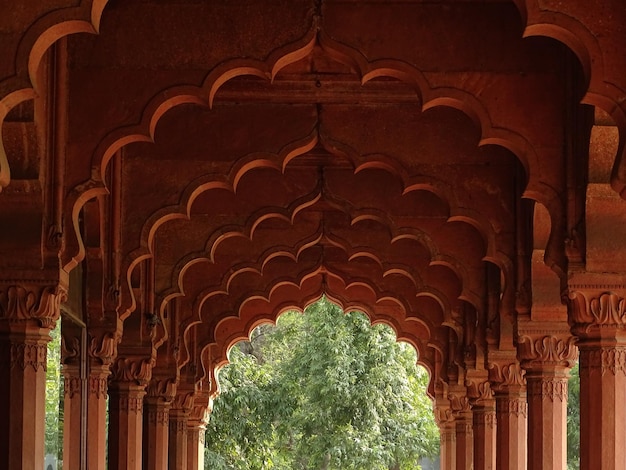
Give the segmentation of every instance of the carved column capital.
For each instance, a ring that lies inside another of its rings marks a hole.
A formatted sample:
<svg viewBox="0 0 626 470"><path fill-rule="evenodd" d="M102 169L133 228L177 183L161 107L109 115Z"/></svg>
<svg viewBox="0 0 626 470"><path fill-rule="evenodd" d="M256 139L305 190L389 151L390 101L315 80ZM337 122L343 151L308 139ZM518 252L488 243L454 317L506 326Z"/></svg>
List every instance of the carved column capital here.
<svg viewBox="0 0 626 470"><path fill-rule="evenodd" d="M470 400L472 406L492 401L494 397L494 392L492 389L491 384L488 380L484 379L482 380L477 378L475 379L466 379L467 394Z"/></svg>
<svg viewBox="0 0 626 470"><path fill-rule="evenodd" d="M500 391L506 389L525 389L526 385L525 371L517 361L512 362L500 361L489 363L489 376L490 380L494 385L494 391Z"/></svg>
<svg viewBox="0 0 626 470"><path fill-rule="evenodd" d="M147 385L151 379L153 363L152 359L141 356L128 356L118 358L111 368L112 378L112 382L126 382L135 383L139 385Z"/></svg>
<svg viewBox="0 0 626 470"><path fill-rule="evenodd" d="M121 340L121 336L116 332L98 332L92 331L89 335L89 339L88 352L89 356L93 362L108 366L112 364L117 357L118 351L118 345Z"/></svg>
<svg viewBox="0 0 626 470"><path fill-rule="evenodd" d="M60 315L60 305L67 297L67 290L59 284L52 285L35 282L19 282L14 283L0 283L0 319L11 323L35 321L43 328L53 329Z"/></svg>
<svg viewBox="0 0 626 470"><path fill-rule="evenodd" d="M175 378L157 378L153 377L150 381L147 387L147 397L159 400L165 403L171 403L175 399L177 391L177 382Z"/></svg>
<svg viewBox="0 0 626 470"><path fill-rule="evenodd" d="M568 315L573 330L577 335L585 337L602 337L611 332L620 332L625 335L626 325L626 301L624 296L625 286L620 286L619 292L604 289L612 286L582 285L578 286L570 286L566 298L568 306Z"/></svg>
<svg viewBox="0 0 626 470"><path fill-rule="evenodd" d="M574 366L578 356L578 350L576 346L576 338L567 332L549 331L543 331L539 332L530 332L520 333L518 340L518 349L519 357L524 368L529 369L551 367L555 367L570 368Z"/></svg>

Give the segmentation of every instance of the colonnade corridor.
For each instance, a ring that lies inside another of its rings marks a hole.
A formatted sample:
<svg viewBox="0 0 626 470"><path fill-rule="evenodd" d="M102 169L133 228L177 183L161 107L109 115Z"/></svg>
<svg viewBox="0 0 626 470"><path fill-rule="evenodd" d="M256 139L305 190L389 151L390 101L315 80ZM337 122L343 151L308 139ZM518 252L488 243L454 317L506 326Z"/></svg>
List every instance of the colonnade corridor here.
<svg viewBox="0 0 626 470"><path fill-rule="evenodd" d="M580 361L580 470L626 470L626 3L622 0L32 0L0 0L0 470L46 470L47 345L56 326L61 326L60 372L63 376L63 464L65 470L201 470L207 419L220 388L216 371L227 363L229 348L287 310L305 308L325 296L344 311L364 311L372 324L389 324L399 341L411 344L430 375L429 390L440 435L442 470L566 470L567 376Z"/></svg>

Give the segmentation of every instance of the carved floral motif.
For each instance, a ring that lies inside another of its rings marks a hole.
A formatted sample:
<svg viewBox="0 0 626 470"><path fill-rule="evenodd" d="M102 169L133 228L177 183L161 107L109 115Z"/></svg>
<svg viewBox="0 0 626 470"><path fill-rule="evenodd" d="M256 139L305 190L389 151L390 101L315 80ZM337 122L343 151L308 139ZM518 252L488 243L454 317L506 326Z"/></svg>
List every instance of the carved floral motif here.
<svg viewBox="0 0 626 470"><path fill-rule="evenodd" d="M626 327L626 303L624 298L612 292L604 292L595 297L587 298L582 292L570 291L567 299L570 307L570 319L576 324L589 326L594 325L607 327L612 326L622 328Z"/></svg>
<svg viewBox="0 0 626 470"><path fill-rule="evenodd" d="M493 382L497 383L499 388L515 386L522 387L526 387L525 371L521 367L519 363L515 362L503 365L498 362L493 362L489 364L489 369L491 370L493 378Z"/></svg>
<svg viewBox="0 0 626 470"><path fill-rule="evenodd" d="M141 385L149 383L152 373L152 367L153 365L151 359L141 358L136 358L120 357L114 364L112 368L112 379L121 382L135 382Z"/></svg>
<svg viewBox="0 0 626 470"><path fill-rule="evenodd" d="M60 306L67 296L66 290L59 286L42 285L34 284L28 284L24 285L16 285L0 286L0 318L12 321L16 321L37 320L43 328L54 328L55 323L60 315Z"/></svg>
<svg viewBox="0 0 626 470"><path fill-rule="evenodd" d="M528 335L520 335L518 342L518 350L525 367L536 365L542 366L547 364L554 365L561 365L567 367L573 367L578 355L578 350L576 346L576 339L571 336L563 339L553 335L546 335L538 338L534 338Z"/></svg>
<svg viewBox="0 0 626 470"><path fill-rule="evenodd" d="M104 365L111 365L117 356L117 347L121 339L119 335L108 333L106 333L99 337L91 337L89 347L89 356Z"/></svg>

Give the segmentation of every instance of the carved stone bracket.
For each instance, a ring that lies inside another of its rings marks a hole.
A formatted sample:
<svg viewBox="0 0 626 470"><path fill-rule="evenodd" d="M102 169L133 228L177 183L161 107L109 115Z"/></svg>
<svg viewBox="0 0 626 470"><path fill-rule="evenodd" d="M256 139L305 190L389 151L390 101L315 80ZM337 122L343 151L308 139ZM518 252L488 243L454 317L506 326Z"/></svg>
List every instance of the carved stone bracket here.
<svg viewBox="0 0 626 470"><path fill-rule="evenodd" d="M578 356L578 350L576 346L576 339L568 334L557 336L552 334L546 335L528 335L524 334L519 336L518 343L518 350L520 359L525 368L543 367L547 366L571 368L575 363Z"/></svg>
<svg viewBox="0 0 626 470"><path fill-rule="evenodd" d="M158 399L166 403L171 403L176 396L177 388L177 383L175 379L171 378L162 378L160 379L152 378L147 387L147 396L153 398Z"/></svg>
<svg viewBox="0 0 626 470"><path fill-rule="evenodd" d="M152 372L153 362L151 358L139 357L121 357L116 361L112 367L112 380L119 382L133 382L142 385L148 384L151 378Z"/></svg>
<svg viewBox="0 0 626 470"><path fill-rule="evenodd" d="M52 329L60 315L60 305L67 297L66 289L59 285L41 285L37 283L28 283L16 285L0 285L0 319L12 322L22 322L32 320L36 320L41 327Z"/></svg>
<svg viewBox="0 0 626 470"><path fill-rule="evenodd" d="M472 405L480 404L486 402L493 400L494 393L488 380L475 380L470 379L466 380L467 394L469 398Z"/></svg>
<svg viewBox="0 0 626 470"><path fill-rule="evenodd" d="M489 364L490 376L490 380L494 385L496 391L506 388L525 388L526 386L525 370L523 370L518 362L505 363L497 362L493 362Z"/></svg>
<svg viewBox="0 0 626 470"><path fill-rule="evenodd" d="M597 286L591 286L596 288L583 291L579 291L570 289L566 298L569 308L569 315L570 321L577 332L584 333L588 333L592 328L601 329L605 329L609 328L622 330L626 328L626 302L623 296L611 291L597 291Z"/></svg>
<svg viewBox="0 0 626 470"><path fill-rule="evenodd" d="M90 335L89 350L89 356L96 362L98 362L103 365L111 365L117 356L117 347L121 340L121 336L113 333L105 333L100 336L94 336Z"/></svg>

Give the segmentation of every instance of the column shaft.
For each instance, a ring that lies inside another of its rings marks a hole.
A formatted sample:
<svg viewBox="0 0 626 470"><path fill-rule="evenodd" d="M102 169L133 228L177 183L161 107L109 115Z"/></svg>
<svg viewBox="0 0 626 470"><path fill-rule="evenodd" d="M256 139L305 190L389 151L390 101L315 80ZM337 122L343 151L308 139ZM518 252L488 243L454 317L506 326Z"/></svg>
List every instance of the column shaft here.
<svg viewBox="0 0 626 470"><path fill-rule="evenodd" d="M106 438L107 402L107 380L110 373L109 365L91 365L88 380L87 413L87 463L89 470L105 470L106 466L106 455L107 451Z"/></svg>
<svg viewBox="0 0 626 470"><path fill-rule="evenodd" d="M496 464L497 470L526 470L527 432L527 410L526 391L512 387L508 389L496 391L496 415L497 419Z"/></svg>
<svg viewBox="0 0 626 470"><path fill-rule="evenodd" d="M0 468L15 470L39 470L44 468L45 428L45 400L47 344L50 340L47 328L41 328L28 322L8 326L11 331L0 335L0 403L0 421L7 431L0 443Z"/></svg>
<svg viewBox="0 0 626 470"><path fill-rule="evenodd" d="M64 465L71 469L80 468L81 464L82 410L82 381L80 377L80 369L78 365L73 365L63 364L64 386L64 405L63 428L63 459Z"/></svg>
<svg viewBox="0 0 626 470"><path fill-rule="evenodd" d="M526 376L528 384L529 427L528 442L529 459L528 464L529 470L565 470L567 462L567 392L568 370L546 370L542 371L528 370Z"/></svg>
<svg viewBox="0 0 626 470"><path fill-rule="evenodd" d="M109 451L109 470L142 470L142 436L143 414L143 397L145 393L145 386L138 385L133 382L114 382L110 390Z"/></svg>
<svg viewBox="0 0 626 470"><path fill-rule="evenodd" d="M205 435L206 427L202 424L195 424L189 423L188 428L187 459L188 470L204 470L204 455Z"/></svg>
<svg viewBox="0 0 626 470"><path fill-rule="evenodd" d="M473 470L474 466L474 446L473 423L472 414L470 410L464 415L456 418L456 468L459 470Z"/></svg>
<svg viewBox="0 0 626 470"><path fill-rule="evenodd" d="M579 345L580 351L580 405L581 427L581 470L610 470L626 468L626 397L626 343L612 346L584 342Z"/></svg>
<svg viewBox="0 0 626 470"><path fill-rule="evenodd" d="M473 406L474 422L474 470L495 470L496 466L496 413L495 400L491 399L488 403L484 403L478 404Z"/></svg>
<svg viewBox="0 0 626 470"><path fill-rule="evenodd" d="M144 470L167 470L168 459L169 419L169 403L157 398L149 397L146 401L144 409L144 439L143 446Z"/></svg>
<svg viewBox="0 0 626 470"><path fill-rule="evenodd" d="M457 470L456 432L456 426L453 420L451 421L440 424L440 470Z"/></svg>
<svg viewBox="0 0 626 470"><path fill-rule="evenodd" d="M169 434L169 470L188 470L187 449L187 427L188 413L179 409L175 409L170 411Z"/></svg>

